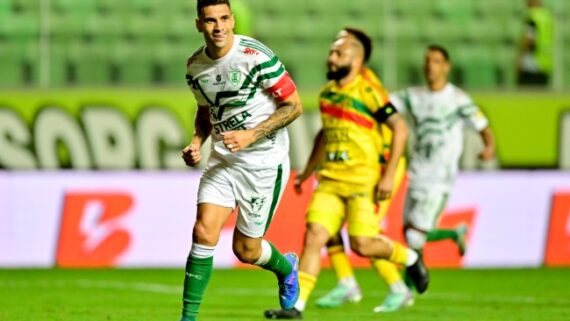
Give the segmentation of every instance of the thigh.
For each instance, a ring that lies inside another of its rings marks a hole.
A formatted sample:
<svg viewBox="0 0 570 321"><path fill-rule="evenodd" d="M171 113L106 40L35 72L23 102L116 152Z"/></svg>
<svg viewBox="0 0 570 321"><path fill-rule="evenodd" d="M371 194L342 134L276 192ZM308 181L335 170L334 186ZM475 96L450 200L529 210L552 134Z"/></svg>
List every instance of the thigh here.
<svg viewBox="0 0 570 321"><path fill-rule="evenodd" d="M373 190L372 188L367 192L363 192L349 198L348 203L347 210L348 232L350 236L355 237L361 236L368 237L372 237L377 236L380 230L380 224L382 217L377 208L373 198Z"/></svg>
<svg viewBox="0 0 570 321"><path fill-rule="evenodd" d="M340 229L345 218L346 207L344 198L338 193L338 188L332 184L326 182L320 182L313 194L307 211L307 223L312 223L320 225L326 229L330 236L337 234Z"/></svg>
<svg viewBox="0 0 570 321"><path fill-rule="evenodd" d="M258 238L263 236L266 232L273 218L278 206L289 178L290 169L288 161L272 169L254 170L249 170L245 168L235 168L231 171L234 178L233 189L239 208L236 227L240 232L246 236L253 238Z"/></svg>
<svg viewBox="0 0 570 321"><path fill-rule="evenodd" d="M228 171L228 168L221 163L218 163L213 165L208 164L200 180L198 192L198 204L204 204L202 203L212 204L233 209L236 205L236 200L232 186L233 184L233 179Z"/></svg>
<svg viewBox="0 0 570 321"><path fill-rule="evenodd" d="M427 232L434 228L447 202L448 194L443 192L431 192L419 189L410 189L407 194L404 209L404 225L413 227L419 230Z"/></svg>

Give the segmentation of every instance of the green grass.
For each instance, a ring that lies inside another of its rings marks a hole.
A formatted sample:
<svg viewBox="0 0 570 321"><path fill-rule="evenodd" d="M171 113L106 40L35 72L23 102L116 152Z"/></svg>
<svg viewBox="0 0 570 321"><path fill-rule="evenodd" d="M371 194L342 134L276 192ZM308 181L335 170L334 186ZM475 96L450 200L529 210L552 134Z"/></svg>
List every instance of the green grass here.
<svg viewBox="0 0 570 321"><path fill-rule="evenodd" d="M322 294L334 284L333 274L327 270L323 272L304 316L305 320L325 321L390 320L454 321L459 320L496 321L555 321L570 320L570 269L523 269L515 270L432 270L432 284L426 294L416 298L416 306L397 313L381 315L372 313L372 308L380 302L386 293L386 288L371 270L358 270L357 275L365 295L361 303L328 310L318 309L312 306L315 298ZM36 320L49 321L93 320L150 321L178 321L181 298L182 270L121 269L117 270L0 270L0 321ZM228 320L261 321L263 309L278 307L274 277L268 271L256 270L216 270L202 306L200 320L217 321Z"/></svg>

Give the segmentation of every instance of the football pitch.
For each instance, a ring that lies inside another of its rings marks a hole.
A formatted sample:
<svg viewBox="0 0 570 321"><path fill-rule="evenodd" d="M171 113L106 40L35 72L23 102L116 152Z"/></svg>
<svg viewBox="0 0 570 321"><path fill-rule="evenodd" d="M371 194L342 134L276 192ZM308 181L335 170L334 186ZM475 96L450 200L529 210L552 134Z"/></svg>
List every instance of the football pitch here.
<svg viewBox="0 0 570 321"><path fill-rule="evenodd" d="M570 320L570 269L522 269L482 270L431 270L432 282L427 293L417 298L415 305L402 311L389 314L375 314L371 312L373 307L380 303L386 293L386 287L372 270L357 270L357 277L363 289L364 299L358 304L351 304L335 309L319 309L314 306L314 301L335 283L331 270L324 270L304 314L304 319L317 321L396 320L449 321L466 320L491 321L500 320L557 321ZM179 321L183 269L158 269L72 270L50 269L11 270L1 269L0 274L0 321L27 321L31 320L54 321ZM257 269L215 270L202 307L199 320L210 321L234 320L253 321L263 320L263 309L278 307L276 280L271 273Z"/></svg>

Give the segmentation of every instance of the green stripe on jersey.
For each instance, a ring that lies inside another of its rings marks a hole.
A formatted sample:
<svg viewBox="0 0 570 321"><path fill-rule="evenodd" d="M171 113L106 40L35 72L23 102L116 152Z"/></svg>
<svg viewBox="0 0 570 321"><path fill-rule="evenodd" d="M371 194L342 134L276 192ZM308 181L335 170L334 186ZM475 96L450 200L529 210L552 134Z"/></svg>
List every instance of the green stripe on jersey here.
<svg viewBox="0 0 570 321"><path fill-rule="evenodd" d="M275 55L271 60L267 61L256 66L251 69L240 89L246 89L252 82L253 84L253 79L256 74L260 72L264 69L270 68L274 66L280 61L278 59Z"/></svg>
<svg viewBox="0 0 570 321"><path fill-rule="evenodd" d="M329 100L335 104L337 104L345 100L350 101L349 107L357 111L362 114L372 117L374 117L373 114L364 103L348 95L338 93L330 92L325 92L320 96Z"/></svg>
<svg viewBox="0 0 570 321"><path fill-rule="evenodd" d="M269 215L266 224L265 229L265 233L269 227L270 223L271 222L278 202L280 193L281 192L282 178L282 174L283 170L282 168L282 164L279 164L277 171L277 175L274 187L272 203L271 204Z"/></svg>
<svg viewBox="0 0 570 321"><path fill-rule="evenodd" d="M283 65L280 65L278 69L276 71L259 76L257 80L256 85L258 85L262 82L261 81L275 78L281 76L285 71Z"/></svg>

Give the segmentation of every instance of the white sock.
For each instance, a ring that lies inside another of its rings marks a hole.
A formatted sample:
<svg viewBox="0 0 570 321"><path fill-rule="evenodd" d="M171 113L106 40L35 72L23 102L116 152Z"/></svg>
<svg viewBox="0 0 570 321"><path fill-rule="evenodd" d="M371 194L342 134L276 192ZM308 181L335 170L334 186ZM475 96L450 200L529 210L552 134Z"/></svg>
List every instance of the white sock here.
<svg viewBox="0 0 570 321"><path fill-rule="evenodd" d="M407 249L408 253L406 262L406 266L410 266L414 264L419 258L419 257L418 253L414 250L410 248Z"/></svg>
<svg viewBox="0 0 570 321"><path fill-rule="evenodd" d="M303 300L300 299L295 303L294 308L299 311L304 311L306 304L307 303Z"/></svg>
<svg viewBox="0 0 570 321"><path fill-rule="evenodd" d="M358 286L356 279L352 276L350 277L345 277L338 281L338 283L344 286L349 288L353 288Z"/></svg>
<svg viewBox="0 0 570 321"><path fill-rule="evenodd" d="M190 256L194 258L203 259L212 257L214 254L215 246L208 246L195 243L193 243L192 246L190 253Z"/></svg>
<svg viewBox="0 0 570 321"><path fill-rule="evenodd" d="M258 266L264 265L265 264L269 261L271 257L272 251L271 245L266 240L262 240L261 243L262 252L259 258L254 264Z"/></svg>
<svg viewBox="0 0 570 321"><path fill-rule="evenodd" d="M405 283L401 280L389 286L390 287L390 291L394 293L405 293L409 290L408 289Z"/></svg>

